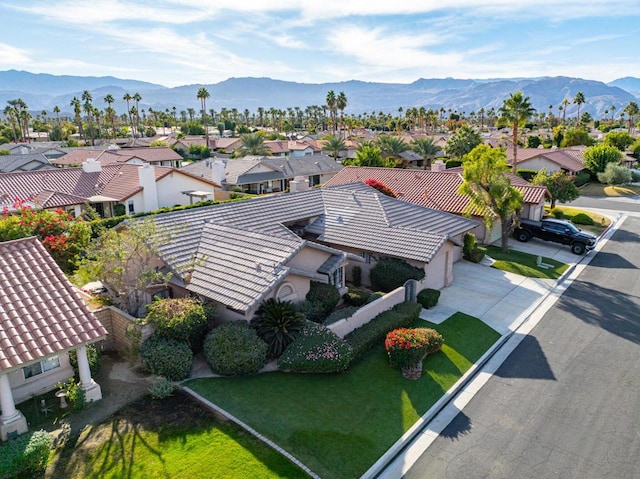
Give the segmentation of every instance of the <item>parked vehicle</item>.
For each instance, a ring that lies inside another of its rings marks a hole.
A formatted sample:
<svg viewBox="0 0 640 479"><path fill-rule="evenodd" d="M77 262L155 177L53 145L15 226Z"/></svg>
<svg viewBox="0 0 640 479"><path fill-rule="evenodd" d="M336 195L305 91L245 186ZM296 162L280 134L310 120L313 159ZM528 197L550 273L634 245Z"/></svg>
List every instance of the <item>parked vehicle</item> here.
<svg viewBox="0 0 640 479"><path fill-rule="evenodd" d="M597 236L592 233L581 230L569 221L551 218L544 218L540 221L535 221L526 219L522 219L519 226L514 231L514 236L518 241L525 242L534 237L570 246L571 250L574 254L581 255L595 248L597 241Z"/></svg>

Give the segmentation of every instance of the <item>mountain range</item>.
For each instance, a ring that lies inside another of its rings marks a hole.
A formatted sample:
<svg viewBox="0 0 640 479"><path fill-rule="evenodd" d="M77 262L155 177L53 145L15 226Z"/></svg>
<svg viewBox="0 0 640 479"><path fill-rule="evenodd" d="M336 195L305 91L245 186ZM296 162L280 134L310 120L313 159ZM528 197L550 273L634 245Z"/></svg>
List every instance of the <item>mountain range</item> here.
<svg viewBox="0 0 640 479"><path fill-rule="evenodd" d="M194 84L170 88L158 84L112 77L59 76L10 70L0 72L0 105L5 105L8 100L22 98L34 114L45 110L50 115L56 104L64 116L71 116L70 102L74 96L80 98L83 91L88 90L92 94L94 107L105 108L104 95L111 94L116 100L114 107L119 114L126 112L126 102L122 100L123 94L141 94L140 108L159 110L176 108L178 112L192 108L198 113L201 107L196 95L199 88L204 87L210 94L206 108L218 110L223 108L254 112L260 107L281 109L299 107L303 109L310 105L323 106L328 91L344 92L348 100L348 106L345 112L354 114L375 112L397 113L399 108L421 107L469 113L483 108L487 111L492 108L498 109L511 92L522 91L537 111L547 113L551 110L556 115L560 114L558 107L564 99L570 100L566 112L567 118L576 114L578 106L571 103L577 92L582 92L587 102L580 107L580 112L588 112L596 118L609 117L614 113L617 117L630 101L638 102L640 97L640 79L632 77L621 78L608 83L571 77L554 77L480 80L447 78L441 79L420 79L408 84L353 81L316 84L302 83L263 78L231 78L215 84Z"/></svg>

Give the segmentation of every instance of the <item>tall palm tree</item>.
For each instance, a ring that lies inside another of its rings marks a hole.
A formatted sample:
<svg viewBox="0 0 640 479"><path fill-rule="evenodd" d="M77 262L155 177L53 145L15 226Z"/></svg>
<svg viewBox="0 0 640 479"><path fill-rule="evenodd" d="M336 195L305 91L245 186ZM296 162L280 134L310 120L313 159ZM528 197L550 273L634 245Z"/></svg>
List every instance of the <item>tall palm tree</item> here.
<svg viewBox="0 0 640 479"><path fill-rule="evenodd" d="M568 104L570 103L568 99L566 98L560 103L562 103L562 107L561 109L563 113L563 120L562 122L564 126L566 122L566 112Z"/></svg>
<svg viewBox="0 0 640 479"><path fill-rule="evenodd" d="M410 149L409 145L403 141L401 137L388 135L380 135L377 140L377 145L380 149L385 159L386 158L390 158L396 160L396 162L401 161L401 157L400 155Z"/></svg>
<svg viewBox="0 0 640 479"><path fill-rule="evenodd" d="M574 98L572 103L576 104L578 107L577 114L577 118L579 122L580 119L580 111L581 105L585 103L585 99L584 94L580 91L578 92L577 92Z"/></svg>
<svg viewBox="0 0 640 479"><path fill-rule="evenodd" d="M56 121L58 126L60 126L60 122L59 115L61 111L59 107L56 105L55 105L52 111L56 114Z"/></svg>
<svg viewBox="0 0 640 479"><path fill-rule="evenodd" d="M507 123L511 124L512 128L513 156L513 172L517 172L517 153L518 131L519 126L524 125L527 120L533 116L535 109L531 106L529 97L524 97L522 92L511 93L509 98L505 100L499 111L500 114Z"/></svg>
<svg viewBox="0 0 640 479"><path fill-rule="evenodd" d="M442 150L440 146L436 145L433 138L430 138L418 138L414 139L411 143L411 149L423 158L423 169L427 170L426 169L431 166L432 161L438 153Z"/></svg>
<svg viewBox="0 0 640 479"><path fill-rule="evenodd" d="M203 127L205 131L205 139L207 148L209 148L209 137L207 125L206 120L206 99L210 98L210 94L205 87L200 87L197 92L197 97L201 102Z"/></svg>
<svg viewBox="0 0 640 479"><path fill-rule="evenodd" d="M84 139L84 133L83 129L81 116L82 106L80 101L81 100L74 96L70 102L70 106L74 109L75 120L78 127L78 132L80 137Z"/></svg>
<svg viewBox="0 0 640 479"><path fill-rule="evenodd" d="M638 105L636 102L631 101L625 108L624 111L629 115L628 124L629 124L628 129L629 134L632 134L634 125L634 117L640 113Z"/></svg>
<svg viewBox="0 0 640 479"><path fill-rule="evenodd" d="M332 132L335 136L336 130L335 132L336 122L336 115L335 115L337 104L337 99L334 91L330 90L327 94L326 99L326 104L328 108L329 112L330 119L332 119Z"/></svg>
<svg viewBox="0 0 640 479"><path fill-rule="evenodd" d="M346 151L347 147L343 139L334 135L330 135L326 140L324 145L323 150L329 152L329 156L333 157L336 162L340 155L340 151Z"/></svg>
<svg viewBox="0 0 640 479"><path fill-rule="evenodd" d="M116 133L115 129L114 120L115 115L113 113L112 115L113 108L112 110L111 106L115 101L114 97L110 94L107 94L104 98L104 102L108 105L107 109L105 111L105 116L110 120L111 124L112 131L113 137L114 139L116 137Z"/></svg>
<svg viewBox="0 0 640 479"><path fill-rule="evenodd" d="M337 97L336 100L336 109L340 111L340 116L341 130L344 130L344 111L347 106L348 102L347 98L344 92L340 92ZM346 137L346 133L342 136Z"/></svg>
<svg viewBox="0 0 640 479"><path fill-rule="evenodd" d="M93 113L92 96L88 90L85 90L82 95L82 101L84 101L83 108L84 111L87 115L87 119L89 128L89 132L91 139L91 144L93 145L95 144L93 126Z"/></svg>
<svg viewBox="0 0 640 479"><path fill-rule="evenodd" d="M122 99L126 101L127 107L127 113L129 120L129 125L131 129L131 133L132 137L134 136L133 125L133 123L131 115L130 102L133 98L128 92L124 94Z"/></svg>
<svg viewBox="0 0 640 479"><path fill-rule="evenodd" d="M140 122L139 114L140 110L139 107L139 103L142 99L141 95L137 92L131 97L136 102L135 107L135 114L136 122L135 120L136 130L138 134L140 133L139 128L139 120Z"/></svg>

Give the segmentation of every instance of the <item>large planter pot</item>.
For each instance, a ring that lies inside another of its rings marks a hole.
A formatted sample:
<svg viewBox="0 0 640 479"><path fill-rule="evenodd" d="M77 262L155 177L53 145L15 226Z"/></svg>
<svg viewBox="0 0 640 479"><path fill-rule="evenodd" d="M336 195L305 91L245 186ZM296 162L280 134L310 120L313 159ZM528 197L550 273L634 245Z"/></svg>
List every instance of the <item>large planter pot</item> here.
<svg viewBox="0 0 640 479"><path fill-rule="evenodd" d="M406 379L416 380L421 379L423 366L423 362L424 356L416 365L403 368L401 368L401 372Z"/></svg>

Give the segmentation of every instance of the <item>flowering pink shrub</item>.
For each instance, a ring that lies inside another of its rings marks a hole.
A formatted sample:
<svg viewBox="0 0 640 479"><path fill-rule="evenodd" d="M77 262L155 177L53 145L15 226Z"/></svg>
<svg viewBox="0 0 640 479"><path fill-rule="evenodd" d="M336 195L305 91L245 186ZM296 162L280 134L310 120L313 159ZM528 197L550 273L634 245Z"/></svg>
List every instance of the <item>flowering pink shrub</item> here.
<svg viewBox="0 0 640 479"><path fill-rule="evenodd" d="M324 326L307 321L301 333L285 351L278 361L278 368L285 371L311 373L322 373L341 372L347 369L353 356L351 346Z"/></svg>
<svg viewBox="0 0 640 479"><path fill-rule="evenodd" d="M412 367L419 363L427 354L439 350L444 341L442 336L438 332L433 329L427 328L399 328L388 333L385 340L385 348L389 356L390 364L394 367L401 368Z"/></svg>

